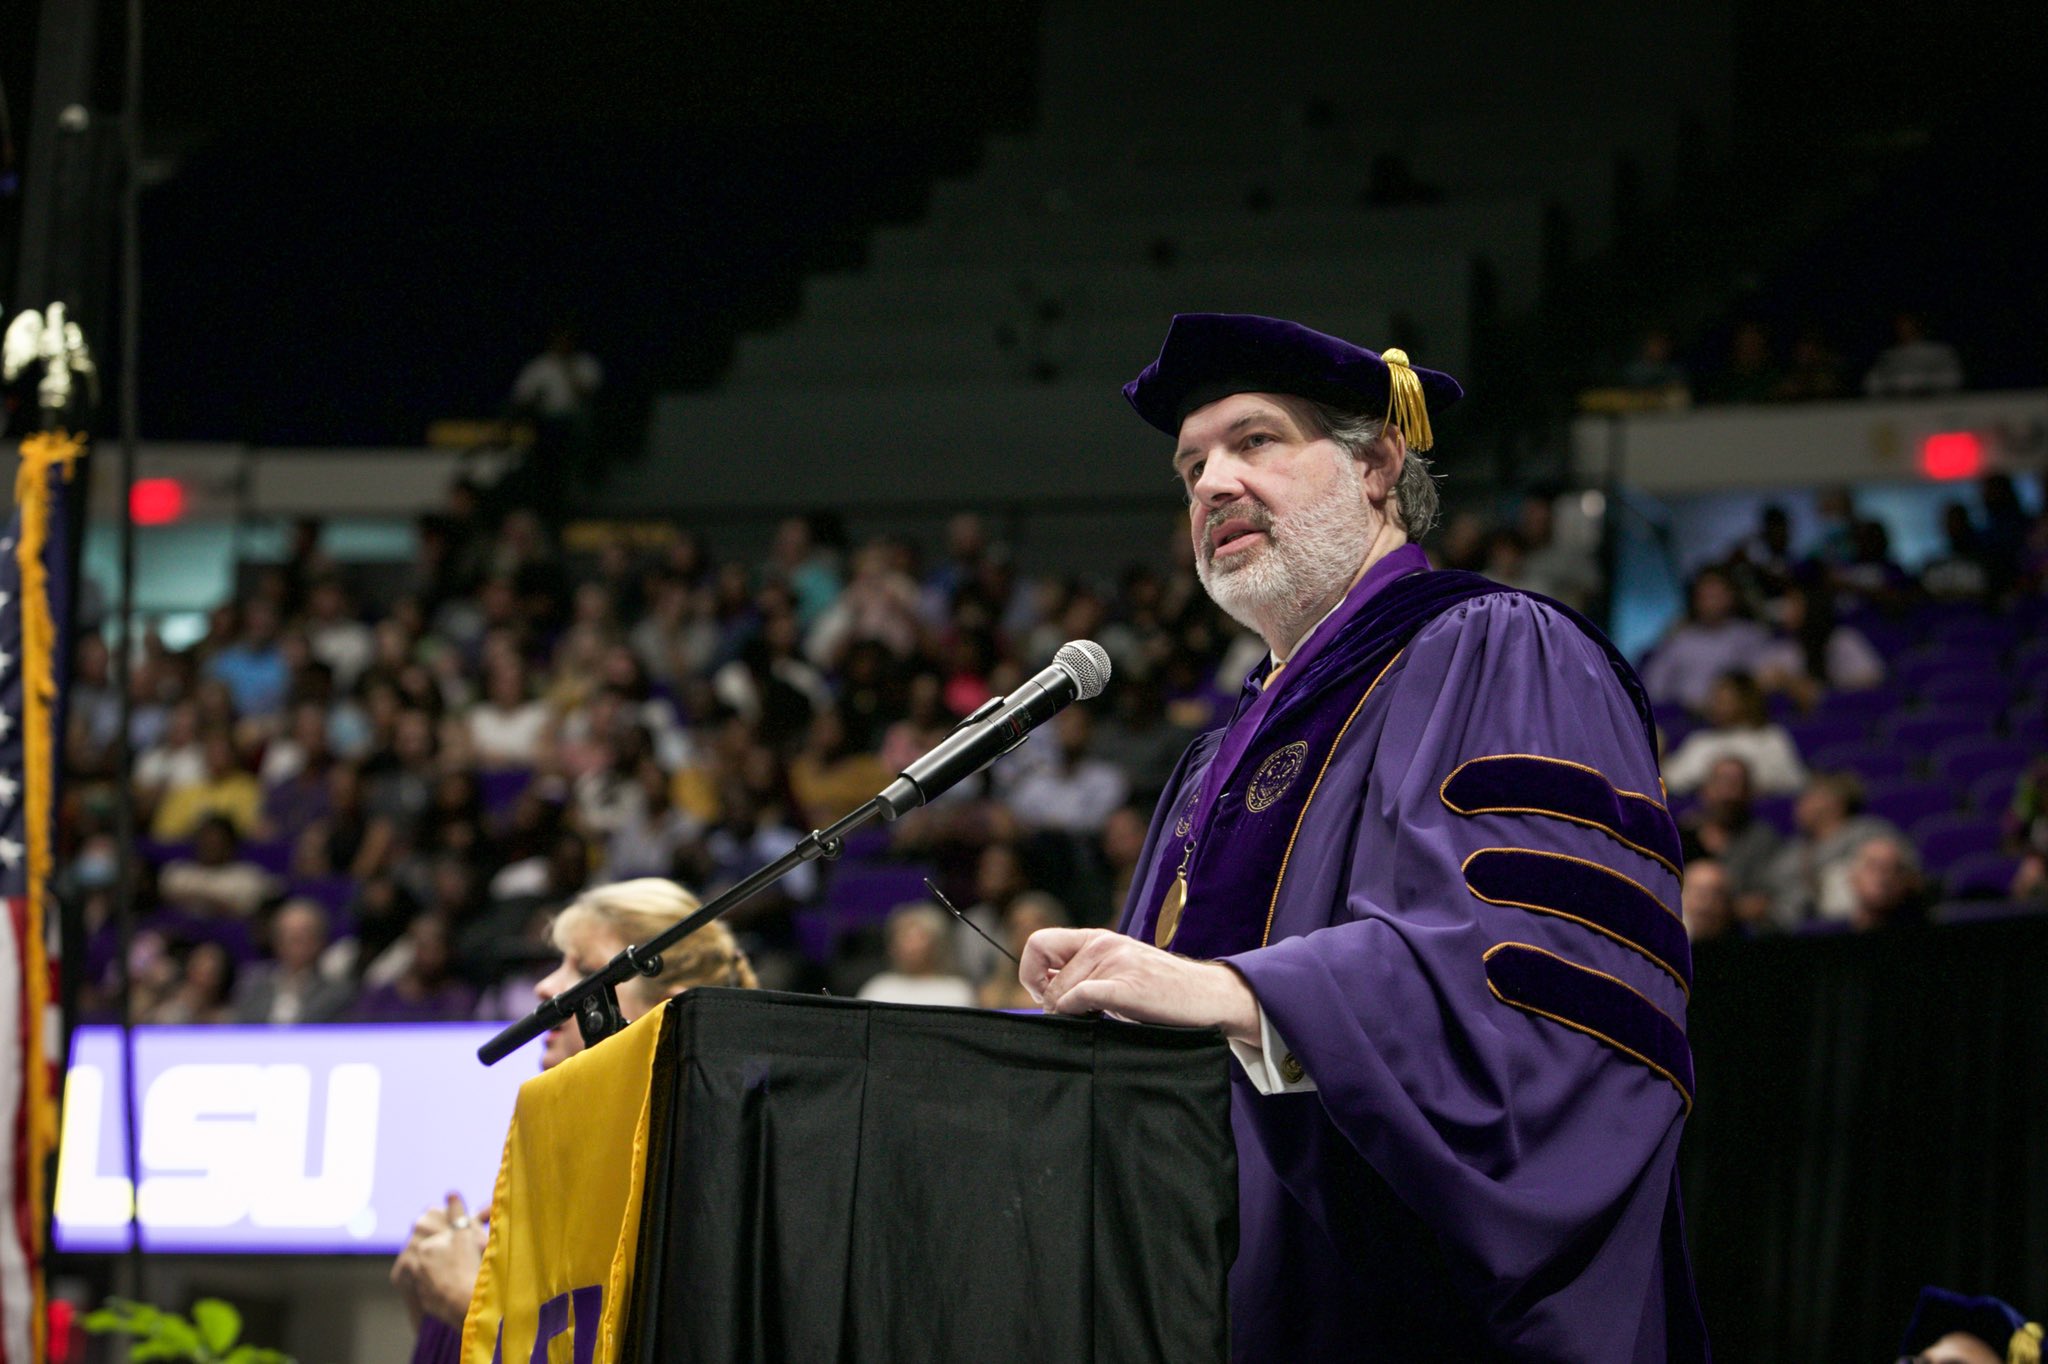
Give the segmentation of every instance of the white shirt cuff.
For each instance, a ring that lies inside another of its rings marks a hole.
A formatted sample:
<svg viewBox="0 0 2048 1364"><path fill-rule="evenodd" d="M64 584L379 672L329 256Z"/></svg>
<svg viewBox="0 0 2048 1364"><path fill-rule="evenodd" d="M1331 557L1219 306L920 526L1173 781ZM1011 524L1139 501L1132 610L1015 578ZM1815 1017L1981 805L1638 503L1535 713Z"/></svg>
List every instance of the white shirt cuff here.
<svg viewBox="0 0 2048 1364"><path fill-rule="evenodd" d="M1229 1041L1231 1050L1258 1092L1264 1095L1313 1091L1318 1087L1291 1051L1287 1047L1261 1005L1260 1012L1260 1042L1257 1046L1234 1040Z"/></svg>

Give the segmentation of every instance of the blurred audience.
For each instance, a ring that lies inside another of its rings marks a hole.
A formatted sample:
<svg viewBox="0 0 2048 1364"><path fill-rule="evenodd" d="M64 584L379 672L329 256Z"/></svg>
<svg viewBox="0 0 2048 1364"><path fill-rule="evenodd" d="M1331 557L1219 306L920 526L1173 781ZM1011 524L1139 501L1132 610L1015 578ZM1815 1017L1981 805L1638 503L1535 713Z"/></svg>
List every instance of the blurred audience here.
<svg viewBox="0 0 2048 1364"><path fill-rule="evenodd" d="M1722 369L1709 377L1705 395L1707 401L1725 404L1752 404L1772 401L1779 396L1784 377L1775 363L1768 334L1760 322L1746 321L1737 325L1731 337L1727 359Z"/></svg>
<svg viewBox="0 0 2048 1364"><path fill-rule="evenodd" d="M1512 545L1517 560L1514 567L1494 576L1507 584L1557 599L1581 611L1589 610L1602 581L1594 542L1589 538L1568 538L1561 533L1557 513L1557 498L1539 494L1525 498L1518 507Z"/></svg>
<svg viewBox="0 0 2048 1364"><path fill-rule="evenodd" d="M1695 943L1710 941L1737 935L1742 928L1735 911L1735 896L1726 869L1713 857L1703 857L1686 865L1681 883L1681 915L1688 938Z"/></svg>
<svg viewBox="0 0 2048 1364"><path fill-rule="evenodd" d="M582 349L573 328L559 327L552 334L545 350L523 366L512 387L513 407L544 421L567 423L587 418L591 401L603 382L602 365L589 353Z"/></svg>
<svg viewBox="0 0 2048 1364"><path fill-rule="evenodd" d="M1728 572L1711 567L1695 575L1690 591L1688 612L1651 654L1643 669L1643 682L1653 702L1676 702L1700 712L1717 679L1731 672L1753 673L1769 647L1770 636L1762 626L1741 616L1741 605Z"/></svg>
<svg viewBox="0 0 2048 1364"><path fill-rule="evenodd" d="M874 989L956 1002L1009 999L1010 963L948 916L904 916L884 934L838 888L879 865L933 879L998 943L1036 922L1114 923L1137 873L1152 808L1191 736L1224 720L1265 648L1216 612L1198 587L1183 532L1163 526L1159 566L1133 565L1112 578L1024 574L978 516L954 517L931 564L898 534L853 541L832 514L785 519L758 562L724 558L687 532L660 544L559 544L546 520L518 507L491 514L479 489L463 483L420 525L420 560L382 578L331 561L317 521L294 525L285 562L243 568L244 589L183 648L146 633L132 669L133 796L151 837L138 870L137 1015L165 1020L490 1017L521 1010L550 959L552 917L589 887L644 877L677 878L713 891L734 883L878 789L976 706L1017 686L1067 638L1098 638L1118 665L1101 701L1071 708L998 765L742 906L729 922L772 985L852 990L890 958ZM1917 870L1896 828L1859 813L1855 779L1804 773L1787 728L1771 723L1759 687L1827 721L1844 692L1896 685L1901 614L1933 600L2008 611L2024 625L2048 578L2048 525L1997 474L1943 513L1948 552L1914 581L1845 488L1825 491L1813 542L1799 544L1783 504L1692 584L1689 612L1643 666L1653 699L1707 713L1708 726L1675 746L1664 767L1690 859L1688 927L1699 938L1806 924L1914 922L1941 881ZM115 699L105 647L90 630L81 637L65 757L72 775L61 887L95 935L84 998L102 1012L111 998ZM1439 563L1487 572L1598 612L1603 585L1579 497L1544 491L1506 503L1507 520L1464 509L1429 548ZM2048 899L2048 778L2038 766L2013 787L1999 835L2019 866L2011 892ZM1795 837L1781 843L1758 799L1797 790ZM2038 695L2015 698L2011 733L2026 736Z"/></svg>
<svg viewBox="0 0 2048 1364"><path fill-rule="evenodd" d="M274 893L274 879L260 867L240 857L240 846L233 823L223 816L210 816L199 826L192 841L190 857L176 857L165 865L159 878L158 891L165 905L202 918L248 919Z"/></svg>
<svg viewBox="0 0 2048 1364"><path fill-rule="evenodd" d="M235 1001L236 1020L245 1023L282 1024L330 1022L342 1017L350 1005L353 991L350 983L323 970L322 957L329 945L328 915L322 907L309 899L289 900L273 913L268 932L270 959L250 968L240 982Z"/></svg>
<svg viewBox="0 0 2048 1364"><path fill-rule="evenodd" d="M179 976L167 995L141 1015L141 1021L154 1024L181 1025L227 1023L235 1020L236 963L232 954L222 944L204 941L193 944L184 954Z"/></svg>
<svg viewBox="0 0 2048 1364"><path fill-rule="evenodd" d="M193 837L200 826L212 818L224 819L235 833L248 836L259 826L263 795L258 779L241 766L231 735L223 729L207 733L200 745L202 767L198 781L166 787L151 825L152 836L161 841L174 842Z"/></svg>
<svg viewBox="0 0 2048 1364"><path fill-rule="evenodd" d="M1756 662L1756 679L1764 691L1788 695L1804 709L1812 709L1825 693L1869 690L1882 684L1886 675L1884 662L1864 632L1836 620L1830 595L1815 585L1794 584L1780 597L1776 630Z"/></svg>
<svg viewBox="0 0 2048 1364"><path fill-rule="evenodd" d="M471 1018L477 1002L477 991L454 975L451 928L447 919L439 915L424 915L414 920L405 935L411 953L405 969L390 983L365 989L355 1002L352 1016L359 1022L420 1022L459 1021Z"/></svg>
<svg viewBox="0 0 2048 1364"><path fill-rule="evenodd" d="M1960 356L1951 344L1930 338L1924 316L1903 310L1893 320L1894 344L1882 352L1864 379L1864 392L1873 397L1916 397L1954 392L1963 386L1964 378Z"/></svg>
<svg viewBox="0 0 2048 1364"><path fill-rule="evenodd" d="M891 912L886 927L888 968L870 978L860 989L858 997L870 1001L921 1005L970 1006L977 1001L973 985L954 968L950 953L951 925L945 912L934 904L922 902L901 906Z"/></svg>
<svg viewBox="0 0 2048 1364"><path fill-rule="evenodd" d="M1032 934L1044 928L1063 927L1069 922L1063 906L1053 897L1042 892L1027 892L1016 899L1002 920L1002 940L1012 958L1021 958L1026 942ZM997 969L978 991L978 1003L985 1008L1038 1012L1040 1007L1024 988L1015 970Z"/></svg>
<svg viewBox="0 0 2048 1364"><path fill-rule="evenodd" d="M1811 777L1793 809L1796 833L1776 854L1765 874L1769 921L1779 928L1796 929L1816 920L1849 921L1855 916L1857 897L1848 875L1863 844L1877 838L1900 839L1900 831L1885 820L1862 812L1863 788L1859 780L1848 773L1821 773Z"/></svg>
<svg viewBox="0 0 2048 1364"><path fill-rule="evenodd" d="M1129 781L1121 768L1093 754L1095 722L1093 709L1073 705L1053 719L1049 738L1043 729L1026 742L1036 753L1018 755L1024 770L1011 784L1005 801L1023 827L1075 835L1098 834L1111 812L1126 801Z"/></svg>
<svg viewBox="0 0 2048 1364"><path fill-rule="evenodd" d="M1854 851L1848 870L1849 911L1847 916L1850 926L1858 932L1913 925L1924 921L1931 900L1914 848L1903 836L1881 833L1865 840Z"/></svg>
<svg viewBox="0 0 2048 1364"><path fill-rule="evenodd" d="M1731 670L1714 681L1704 706L1708 726L1692 733L1662 764L1666 789L1675 794L1689 794L1701 786L1716 763L1728 758L1739 760L1757 791L1770 796L1798 791L1807 776L1794 742L1784 727L1769 720L1761 687L1748 673Z"/></svg>
<svg viewBox="0 0 2048 1364"><path fill-rule="evenodd" d="M1775 613L1782 598L1791 590L1801 566L1793 550L1790 516L1784 506L1773 502L1762 507L1756 534L1737 543L1728 556L1724 567L1741 600L1745 601L1752 612L1767 616Z"/></svg>
<svg viewBox="0 0 2048 1364"><path fill-rule="evenodd" d="M1767 874L1782 842L1777 832L1754 815L1753 785L1748 765L1741 757L1727 756L1712 761L1700 786L1698 804L1679 822L1686 865L1708 858L1718 865L1746 923L1763 917L1762 893L1767 890Z"/></svg>
<svg viewBox="0 0 2048 1364"><path fill-rule="evenodd" d="M1823 401L1838 399L1846 395L1845 365L1819 328L1809 326L1801 330L1795 340L1783 375L1772 394L1774 400L1790 402Z"/></svg>
<svg viewBox="0 0 2048 1364"><path fill-rule="evenodd" d="M1672 336L1665 328L1653 328L1644 334L1635 356L1623 367L1620 377L1623 386L1632 389L1650 391L1665 391L1678 390L1690 398L1690 381L1687 372L1676 360Z"/></svg>

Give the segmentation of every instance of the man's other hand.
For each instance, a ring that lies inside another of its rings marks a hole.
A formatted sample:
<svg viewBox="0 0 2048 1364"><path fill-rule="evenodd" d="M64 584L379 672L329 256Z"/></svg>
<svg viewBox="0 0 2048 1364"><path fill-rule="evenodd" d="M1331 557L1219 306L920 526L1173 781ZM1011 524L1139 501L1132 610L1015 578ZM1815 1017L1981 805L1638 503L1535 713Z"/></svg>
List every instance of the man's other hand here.
<svg viewBox="0 0 2048 1364"><path fill-rule="evenodd" d="M1019 969L1020 983L1047 1012L1071 1015L1102 1011L1130 1021L1190 1027L1217 1026L1229 1039L1257 1046L1262 1038L1258 1000L1244 979L1231 966L1181 957L1106 929L1049 928L1035 932L1027 941Z"/></svg>

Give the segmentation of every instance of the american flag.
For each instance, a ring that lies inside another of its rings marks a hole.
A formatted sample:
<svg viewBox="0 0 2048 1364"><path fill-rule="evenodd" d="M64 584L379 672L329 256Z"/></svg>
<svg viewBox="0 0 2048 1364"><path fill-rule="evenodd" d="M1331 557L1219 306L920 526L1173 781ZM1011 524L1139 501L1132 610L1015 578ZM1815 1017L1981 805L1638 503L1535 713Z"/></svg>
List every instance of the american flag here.
<svg viewBox="0 0 2048 1364"><path fill-rule="evenodd" d="M63 1041L54 988L57 953L49 934L57 919L49 898L59 766L62 687L67 656L62 635L70 604L72 560L68 503L82 495L79 442L47 433L23 442L12 517L0 540L0 895L7 911L0 919L0 1209L0 1364L23 1364L43 1358L44 1335L42 1261L46 1227L48 1163L57 1137L57 1076Z"/></svg>

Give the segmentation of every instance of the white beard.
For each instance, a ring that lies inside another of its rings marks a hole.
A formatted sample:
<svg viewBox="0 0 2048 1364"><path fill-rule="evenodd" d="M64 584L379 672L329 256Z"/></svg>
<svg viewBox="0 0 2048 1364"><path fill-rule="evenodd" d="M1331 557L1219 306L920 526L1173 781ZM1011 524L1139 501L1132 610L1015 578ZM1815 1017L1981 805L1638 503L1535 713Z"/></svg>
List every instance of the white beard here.
<svg viewBox="0 0 2048 1364"><path fill-rule="evenodd" d="M1299 509L1282 522L1258 502L1238 502L1210 512L1196 556L1197 574L1204 588L1223 611L1268 641L1295 642L1355 575L1371 544L1375 526L1362 494L1363 476L1354 460L1340 456L1338 484L1321 500ZM1242 518L1267 531L1267 543L1226 559L1220 568L1214 562L1213 527L1233 517Z"/></svg>

